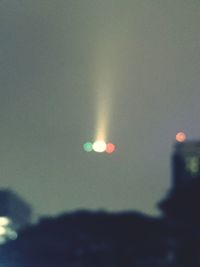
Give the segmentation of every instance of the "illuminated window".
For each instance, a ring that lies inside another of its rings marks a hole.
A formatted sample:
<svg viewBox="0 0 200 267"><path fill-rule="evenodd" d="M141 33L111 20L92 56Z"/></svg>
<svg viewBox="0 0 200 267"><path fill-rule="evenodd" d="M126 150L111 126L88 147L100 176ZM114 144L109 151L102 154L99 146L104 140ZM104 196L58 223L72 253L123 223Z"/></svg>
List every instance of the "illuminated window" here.
<svg viewBox="0 0 200 267"><path fill-rule="evenodd" d="M186 158L186 170L189 172L193 175L197 174L199 171L200 166L199 165L199 158L196 156L190 156Z"/></svg>

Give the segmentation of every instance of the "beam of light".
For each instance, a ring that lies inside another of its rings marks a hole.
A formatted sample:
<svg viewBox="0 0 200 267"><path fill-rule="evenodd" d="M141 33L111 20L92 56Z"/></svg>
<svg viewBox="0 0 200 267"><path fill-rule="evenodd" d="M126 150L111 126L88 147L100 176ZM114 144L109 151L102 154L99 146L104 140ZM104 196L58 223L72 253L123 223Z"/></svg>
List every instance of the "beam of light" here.
<svg viewBox="0 0 200 267"><path fill-rule="evenodd" d="M93 149L95 152L99 152L100 153L105 151L106 149L106 143L102 140L98 140L94 142L93 145Z"/></svg>
<svg viewBox="0 0 200 267"><path fill-rule="evenodd" d="M95 100L95 120L96 124L95 127L94 140L103 140L106 142L110 134L110 126L113 122L112 120L114 104L116 99L116 91L118 87L118 51L119 47L121 50L121 47L118 42L111 41L110 35L103 36L103 39L100 34L97 38L96 46L94 50L93 61L93 84Z"/></svg>
<svg viewBox="0 0 200 267"><path fill-rule="evenodd" d="M98 69L96 74L95 75L95 82L94 86L95 94L95 99L96 97L95 103L96 115L95 119L96 123L95 128L95 133L94 140L102 140L106 141L107 138L109 133L109 126L111 122L111 120L114 98L114 91L113 93L114 85L114 79L111 65L109 68L109 64L105 65L107 60L104 61L106 62L101 62L102 58L98 63L99 63Z"/></svg>
<svg viewBox="0 0 200 267"><path fill-rule="evenodd" d="M110 90L107 90L107 96L105 91L105 93L103 93L103 89L100 94L100 92L99 91L97 98L98 96L97 103L97 112L96 123L96 127L95 140L106 140L108 133L108 127L110 112L110 104L111 106L110 99L108 91Z"/></svg>
<svg viewBox="0 0 200 267"><path fill-rule="evenodd" d="M186 134L183 132L178 132L176 135L176 141L179 142L184 142L186 139Z"/></svg>

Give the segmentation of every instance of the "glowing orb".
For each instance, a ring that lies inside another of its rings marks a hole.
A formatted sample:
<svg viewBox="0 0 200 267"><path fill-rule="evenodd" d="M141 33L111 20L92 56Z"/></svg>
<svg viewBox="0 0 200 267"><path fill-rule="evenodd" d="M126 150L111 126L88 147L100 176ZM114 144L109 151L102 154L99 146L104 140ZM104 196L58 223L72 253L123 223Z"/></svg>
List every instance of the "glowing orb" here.
<svg viewBox="0 0 200 267"><path fill-rule="evenodd" d="M88 142L86 142L83 146L84 150L87 152L91 152L93 150L93 146L92 143Z"/></svg>
<svg viewBox="0 0 200 267"><path fill-rule="evenodd" d="M103 141L96 141L94 142L92 147L95 152L100 152L98 153L103 152L106 150L106 143Z"/></svg>
<svg viewBox="0 0 200 267"><path fill-rule="evenodd" d="M184 132L180 132L176 134L176 141L179 142L184 142L186 139L186 134Z"/></svg>
<svg viewBox="0 0 200 267"><path fill-rule="evenodd" d="M7 231L5 230L7 229L1 226L0 227L0 236L3 235L5 235Z"/></svg>
<svg viewBox="0 0 200 267"><path fill-rule="evenodd" d="M10 224L11 220L7 217L0 217L0 226L6 226Z"/></svg>
<svg viewBox="0 0 200 267"><path fill-rule="evenodd" d="M108 143L106 147L106 151L109 155L110 154L114 152L116 148L114 144L110 143Z"/></svg>

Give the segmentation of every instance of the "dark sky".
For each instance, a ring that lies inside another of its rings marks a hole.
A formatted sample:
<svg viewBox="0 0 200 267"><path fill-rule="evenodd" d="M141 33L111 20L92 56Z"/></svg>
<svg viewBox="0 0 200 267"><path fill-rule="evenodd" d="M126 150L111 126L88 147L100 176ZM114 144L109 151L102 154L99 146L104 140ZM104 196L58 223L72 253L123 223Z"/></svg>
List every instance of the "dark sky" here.
<svg viewBox="0 0 200 267"><path fill-rule="evenodd" d="M0 174L2 187L11 187L28 200L39 214L53 214L79 208L118 210L130 209L139 210L152 214L156 213L155 205L166 193L170 185L170 156L176 132L184 129L190 139L200 137L200 30L200 0L50 0L0 0L0 6L0 148ZM117 145L117 153L110 155L83 152L82 145L85 141L94 139L95 132L100 119L104 122L107 140L112 141Z"/></svg>

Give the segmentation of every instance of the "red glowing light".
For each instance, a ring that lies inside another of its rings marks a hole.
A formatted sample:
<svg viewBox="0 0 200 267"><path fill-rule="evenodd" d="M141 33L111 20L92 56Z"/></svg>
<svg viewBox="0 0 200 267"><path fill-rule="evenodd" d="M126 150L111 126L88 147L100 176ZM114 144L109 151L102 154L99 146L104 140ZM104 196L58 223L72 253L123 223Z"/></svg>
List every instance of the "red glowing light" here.
<svg viewBox="0 0 200 267"><path fill-rule="evenodd" d="M184 132L180 132L176 134L176 141L179 142L184 142L186 140L186 136Z"/></svg>
<svg viewBox="0 0 200 267"><path fill-rule="evenodd" d="M110 143L109 142L106 146L106 151L109 155L110 154L114 152L116 148L114 144Z"/></svg>

